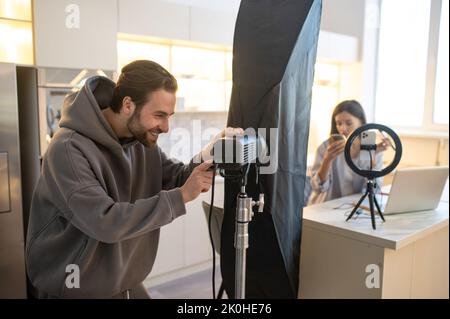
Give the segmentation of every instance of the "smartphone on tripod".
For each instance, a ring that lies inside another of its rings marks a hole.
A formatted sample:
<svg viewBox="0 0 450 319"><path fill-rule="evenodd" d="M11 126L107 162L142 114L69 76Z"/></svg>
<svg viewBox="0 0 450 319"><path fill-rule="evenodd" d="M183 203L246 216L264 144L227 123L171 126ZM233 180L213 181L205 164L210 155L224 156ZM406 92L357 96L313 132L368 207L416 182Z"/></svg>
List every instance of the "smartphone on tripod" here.
<svg viewBox="0 0 450 319"><path fill-rule="evenodd" d="M361 146L361 150L376 150L376 133L373 131L365 131L361 133L361 140L360 144Z"/></svg>

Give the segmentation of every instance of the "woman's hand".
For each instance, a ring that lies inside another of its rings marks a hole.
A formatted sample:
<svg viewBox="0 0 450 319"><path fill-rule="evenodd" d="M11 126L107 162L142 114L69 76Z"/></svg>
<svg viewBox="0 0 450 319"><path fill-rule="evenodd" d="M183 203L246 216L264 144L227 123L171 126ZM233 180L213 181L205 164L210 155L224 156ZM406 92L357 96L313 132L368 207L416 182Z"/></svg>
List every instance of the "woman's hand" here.
<svg viewBox="0 0 450 319"><path fill-rule="evenodd" d="M390 145L390 140L387 138L383 138L381 142L377 144L376 151L376 153L385 152Z"/></svg>
<svg viewBox="0 0 450 319"><path fill-rule="evenodd" d="M328 145L324 155L323 161L318 171L318 175L322 183L325 182L328 175L328 172L330 168L332 163L337 157L340 154L344 151L346 142L344 140L340 140Z"/></svg>
<svg viewBox="0 0 450 319"><path fill-rule="evenodd" d="M329 145L328 146L324 155L324 161L327 161L331 163L332 161L336 159L338 155L339 155L344 151L345 147L345 142L344 140L340 140L332 143Z"/></svg>

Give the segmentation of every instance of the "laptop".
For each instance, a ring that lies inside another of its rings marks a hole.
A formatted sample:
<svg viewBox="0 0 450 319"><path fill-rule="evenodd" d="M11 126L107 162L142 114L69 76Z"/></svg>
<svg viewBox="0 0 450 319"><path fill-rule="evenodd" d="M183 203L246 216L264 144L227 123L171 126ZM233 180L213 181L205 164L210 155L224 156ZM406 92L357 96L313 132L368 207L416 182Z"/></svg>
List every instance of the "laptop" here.
<svg viewBox="0 0 450 319"><path fill-rule="evenodd" d="M376 198L384 215L421 211L434 210L438 206L442 196L444 188L448 180L449 170L448 166L438 166L434 167L423 167L399 169L395 172L391 188L388 195L381 195L377 192ZM363 202L362 206L365 210L369 205L367 197Z"/></svg>

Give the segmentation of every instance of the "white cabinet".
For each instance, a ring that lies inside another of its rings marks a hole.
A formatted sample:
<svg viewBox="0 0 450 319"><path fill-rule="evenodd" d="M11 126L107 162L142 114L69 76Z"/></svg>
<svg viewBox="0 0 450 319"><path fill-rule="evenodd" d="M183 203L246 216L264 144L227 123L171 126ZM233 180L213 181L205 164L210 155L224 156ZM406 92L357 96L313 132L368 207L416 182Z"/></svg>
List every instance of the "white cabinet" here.
<svg viewBox="0 0 450 319"><path fill-rule="evenodd" d="M119 19L118 32L128 34L190 41L208 43L231 46L233 42L234 31L238 8L234 2L232 8L228 8L226 1L222 3L223 8L218 5L214 6L212 4L201 6L197 3L188 1L182 1L154 0L150 1L144 0L118 0L119 12Z"/></svg>
<svg viewBox="0 0 450 319"><path fill-rule="evenodd" d="M185 229L183 245L185 253L185 257L184 264L187 266L197 264L203 262L212 258L212 250L209 237L208 225L207 222L202 205L202 201L210 202L210 192L202 194L195 200L187 204L187 214L185 217ZM224 185L221 183L216 186L216 190Z"/></svg>
<svg viewBox="0 0 450 319"><path fill-rule="evenodd" d="M358 59L358 39L352 36L341 34L324 31L320 31L319 35L317 53L317 57L320 59L332 60L342 62L356 62Z"/></svg>
<svg viewBox="0 0 450 319"><path fill-rule="evenodd" d="M211 261L212 259L212 251L209 236L207 220L202 205L202 200L210 204L211 194L211 190L209 192L202 194L195 200L186 204L187 214L174 220L173 222L161 228L161 233L157 255L154 267L149 277L152 278L172 272L182 271L192 266ZM223 181L217 181L215 187L215 201L223 201L224 191L224 185Z"/></svg>
<svg viewBox="0 0 450 319"><path fill-rule="evenodd" d="M80 68L112 70L117 69L117 2L109 0L40 0L34 2L33 13L35 52L35 62L38 67Z"/></svg>
<svg viewBox="0 0 450 319"><path fill-rule="evenodd" d="M127 0L118 0L119 12L119 17L118 32L123 33L136 35L151 36L165 38L184 40L189 40L189 7L185 5L181 5L159 0L135 0L131 1Z"/></svg>
<svg viewBox="0 0 450 319"><path fill-rule="evenodd" d="M184 262L184 249L183 245L184 233L185 216L176 219L170 224L161 228L158 250L155 265L150 275L155 276L173 271L183 266Z"/></svg>
<svg viewBox="0 0 450 319"><path fill-rule="evenodd" d="M191 7L190 24L190 40L195 42L214 43L228 46L232 46L237 13L227 12L222 12L215 10L201 8L195 7Z"/></svg>

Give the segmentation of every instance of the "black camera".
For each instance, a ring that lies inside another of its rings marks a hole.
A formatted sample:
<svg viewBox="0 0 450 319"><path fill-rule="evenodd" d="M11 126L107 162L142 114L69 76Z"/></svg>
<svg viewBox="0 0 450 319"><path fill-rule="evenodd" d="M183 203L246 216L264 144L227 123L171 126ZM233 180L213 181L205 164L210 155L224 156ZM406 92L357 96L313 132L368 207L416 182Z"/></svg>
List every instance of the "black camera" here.
<svg viewBox="0 0 450 319"><path fill-rule="evenodd" d="M220 169L233 170L238 170L245 165L256 162L258 148L257 144L258 140L257 136L247 135L236 135L238 136L224 137L215 142L213 149L213 161Z"/></svg>

